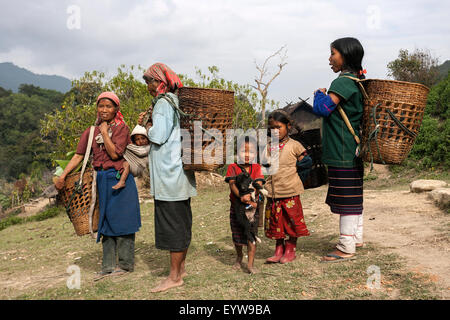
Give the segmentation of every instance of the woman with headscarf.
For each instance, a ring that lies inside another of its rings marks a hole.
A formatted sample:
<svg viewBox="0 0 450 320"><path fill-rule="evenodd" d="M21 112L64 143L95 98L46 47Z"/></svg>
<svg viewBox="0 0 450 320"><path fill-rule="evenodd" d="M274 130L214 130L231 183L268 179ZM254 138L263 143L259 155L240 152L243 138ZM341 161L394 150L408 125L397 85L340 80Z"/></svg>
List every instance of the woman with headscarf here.
<svg viewBox="0 0 450 320"><path fill-rule="evenodd" d="M98 226L97 243L102 239L103 254L102 269L97 275L95 281L107 276L123 274L134 270L134 254L135 234L139 229L141 225L140 210L137 189L133 176L129 175L124 188L116 190L112 188L117 182L123 169L123 155L127 146L131 142L129 129L123 119L123 115L120 111L120 99L112 92L104 92L97 97L97 118L92 145L93 158L92 165L96 172L100 214ZM83 160L87 147L90 128L87 128L82 134L75 154L56 183L56 187L60 189L64 187L66 176ZM119 263L116 265L117 257Z"/></svg>
<svg viewBox="0 0 450 320"><path fill-rule="evenodd" d="M180 115L178 109L177 89L183 86L177 75L167 66L161 63L157 63L150 66L143 76L150 94L154 97L151 121L143 123L146 112L140 114L139 124L146 126L151 144L149 155L150 189L155 201L155 245L158 249L170 251L170 271L169 276L153 289L152 292L159 292L183 285L183 277L186 276L185 263L186 256L191 240L192 216L190 198L196 195L195 175L193 171L184 171L181 156L181 146Z"/></svg>

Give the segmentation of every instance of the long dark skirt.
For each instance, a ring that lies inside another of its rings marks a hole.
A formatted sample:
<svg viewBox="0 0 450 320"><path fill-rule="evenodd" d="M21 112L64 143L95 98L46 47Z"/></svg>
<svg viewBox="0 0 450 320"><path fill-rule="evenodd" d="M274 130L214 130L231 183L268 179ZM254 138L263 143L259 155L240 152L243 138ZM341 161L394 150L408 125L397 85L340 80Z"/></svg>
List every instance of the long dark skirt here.
<svg viewBox="0 0 450 320"><path fill-rule="evenodd" d="M190 199L180 201L165 201L155 200L155 247L162 250L168 250L174 252L178 252L186 250L189 246L191 241L192 219L192 214L191 210Z"/></svg>
<svg viewBox="0 0 450 320"><path fill-rule="evenodd" d="M326 199L326 203L330 206L331 212L338 214L361 214L363 210L363 180L364 168L362 164L356 167L350 168L328 167L329 188Z"/></svg>

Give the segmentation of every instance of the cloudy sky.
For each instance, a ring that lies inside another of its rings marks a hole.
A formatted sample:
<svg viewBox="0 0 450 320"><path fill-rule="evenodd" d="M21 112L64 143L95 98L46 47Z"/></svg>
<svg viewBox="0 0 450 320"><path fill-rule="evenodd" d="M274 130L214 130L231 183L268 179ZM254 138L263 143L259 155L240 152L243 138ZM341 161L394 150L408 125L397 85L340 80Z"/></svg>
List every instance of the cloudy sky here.
<svg viewBox="0 0 450 320"><path fill-rule="evenodd" d="M277 0L134 0L124 1L102 0L62 0L14 1L0 0L0 62L11 62L37 73L62 75L72 79L80 77L85 71L100 70L112 75L120 64L148 66L155 62L165 62L175 71L195 77L195 66L206 71L208 66L217 65L223 78L243 84L253 84L256 73L255 62L262 63L264 59L284 45L287 49L287 65L269 89L269 97L281 102L296 101L299 96L303 98L311 97L314 90L320 87L328 87L335 75L328 66L329 44L337 38L351 36L359 38L366 52L363 62L368 78L387 78L387 62L396 58L400 48L411 50L426 48L442 62L450 58L450 24L448 20L450 1L425 1L359 0L349 1ZM270 70L276 71L278 60L274 59Z"/></svg>

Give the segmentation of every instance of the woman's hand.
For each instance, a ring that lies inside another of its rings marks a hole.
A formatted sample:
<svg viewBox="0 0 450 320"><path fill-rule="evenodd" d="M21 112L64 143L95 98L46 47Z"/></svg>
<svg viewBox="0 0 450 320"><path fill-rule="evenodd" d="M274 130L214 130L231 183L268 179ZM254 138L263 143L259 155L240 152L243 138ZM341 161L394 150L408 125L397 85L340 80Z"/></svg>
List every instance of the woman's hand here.
<svg viewBox="0 0 450 320"><path fill-rule="evenodd" d="M83 159L84 155L79 154L75 154L69 162L61 175L55 182L55 187L59 190L60 190L64 187L65 183L65 179L67 175L71 173L79 164Z"/></svg>
<svg viewBox="0 0 450 320"><path fill-rule="evenodd" d="M56 180L55 185L56 189L60 190L64 188L65 182L65 177L61 176Z"/></svg>
<svg viewBox="0 0 450 320"><path fill-rule="evenodd" d="M105 135L108 135L108 131L109 127L108 123L105 121L103 121L99 126L100 131L103 137L105 137Z"/></svg>
<svg viewBox="0 0 450 320"><path fill-rule="evenodd" d="M145 116L147 112L141 112L140 115L139 113L138 124L142 126L144 125L143 122Z"/></svg>

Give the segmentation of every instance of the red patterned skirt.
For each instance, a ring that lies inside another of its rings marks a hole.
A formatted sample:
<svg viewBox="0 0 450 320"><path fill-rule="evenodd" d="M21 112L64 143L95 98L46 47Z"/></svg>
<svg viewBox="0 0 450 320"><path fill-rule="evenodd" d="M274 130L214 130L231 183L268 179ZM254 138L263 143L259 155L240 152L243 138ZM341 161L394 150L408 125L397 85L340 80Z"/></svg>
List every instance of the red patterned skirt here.
<svg viewBox="0 0 450 320"><path fill-rule="evenodd" d="M271 239L284 239L286 236L293 237L309 236L309 232L305 223L300 197L298 195L292 197L275 199L267 198L267 201L265 215L265 236Z"/></svg>

